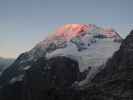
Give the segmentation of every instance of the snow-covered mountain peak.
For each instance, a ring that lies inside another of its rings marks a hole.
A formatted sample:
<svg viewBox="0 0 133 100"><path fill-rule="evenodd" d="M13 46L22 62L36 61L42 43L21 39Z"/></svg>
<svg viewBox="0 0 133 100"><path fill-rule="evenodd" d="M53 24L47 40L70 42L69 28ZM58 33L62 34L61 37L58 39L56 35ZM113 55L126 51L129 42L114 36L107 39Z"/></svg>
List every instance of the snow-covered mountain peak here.
<svg viewBox="0 0 133 100"><path fill-rule="evenodd" d="M34 52L38 51L38 49L42 51L42 50L45 51L52 51L59 48L64 48L67 44L67 42L72 42L79 46L89 45L95 42L96 42L97 39L109 39L113 41L121 41L122 39L118 33L113 29L109 28L111 29L106 29L95 26L97 25L89 24L67 24L59 28L54 32L53 31L53 35L48 37L44 40L37 44L32 50Z"/></svg>
<svg viewBox="0 0 133 100"><path fill-rule="evenodd" d="M64 56L71 59L75 60L78 63L80 71L82 72L89 67L91 67L90 73L88 74L87 79L88 80L90 80L96 74L99 69L100 66L106 63L107 59L111 57L114 52L118 50L121 43L122 38L119 35L119 34L112 29L104 29L96 26L96 25L91 24L85 25L87 24L67 24L58 29L54 32L53 31L53 35L48 37L44 40L38 43L34 48L27 52L21 54L12 65L9 70L3 74L7 79L6 81L8 81L15 76L19 76L18 74L22 73L22 75L25 71L30 69L33 63L39 60L41 59L39 58L44 58L49 61L51 58L60 56ZM10 78L8 74L5 73L11 73ZM16 70L15 72L13 71Z"/></svg>
<svg viewBox="0 0 133 100"><path fill-rule="evenodd" d="M97 25L91 24L67 24L57 29L54 33L54 38L55 36L57 37L61 37L65 39L66 40L70 40L75 37L82 36L86 35L84 34L88 34L99 35L97 34L102 35L107 38L117 38L115 37L119 38L118 37L120 38L119 34L117 32L116 33L114 29L110 28L106 29L95 26Z"/></svg>
<svg viewBox="0 0 133 100"><path fill-rule="evenodd" d="M39 43L38 43L36 47L39 48L46 48L50 45L54 43L55 44L59 46L60 45L65 43L66 42L71 41L77 39L77 40L81 39L79 40L84 40L84 37L88 36L87 37L85 40L87 39L91 39L92 37L98 39L109 38L113 40L114 41L121 41L122 39L120 35L113 29L109 28L110 29L106 29L99 27L95 26L97 25L91 24L67 24L59 28L54 32L53 33L52 35L48 37L44 40Z"/></svg>
<svg viewBox="0 0 133 100"><path fill-rule="evenodd" d="M95 27L96 26L89 24L91 25L79 24L67 24L63 26L58 29L57 30L55 34L56 36L60 36L66 38L64 39L69 40L73 38L73 37L80 36L84 34L89 32L89 31Z"/></svg>
<svg viewBox="0 0 133 100"><path fill-rule="evenodd" d="M80 72L82 72L90 67L90 72L87 76L85 81L81 82L81 84L85 84L87 80L91 80L98 72L100 68L101 71L101 66L104 67L104 65L108 59L112 56L114 52L118 50L121 43L122 38L120 36L114 29L104 29L91 24L86 25L84 24L67 24L56 30L52 36L50 36L46 39L37 44L29 53L30 55L28 59L34 61L35 61L41 57L46 57L46 59L50 59L56 57L63 56L74 60L78 62L79 66Z"/></svg>

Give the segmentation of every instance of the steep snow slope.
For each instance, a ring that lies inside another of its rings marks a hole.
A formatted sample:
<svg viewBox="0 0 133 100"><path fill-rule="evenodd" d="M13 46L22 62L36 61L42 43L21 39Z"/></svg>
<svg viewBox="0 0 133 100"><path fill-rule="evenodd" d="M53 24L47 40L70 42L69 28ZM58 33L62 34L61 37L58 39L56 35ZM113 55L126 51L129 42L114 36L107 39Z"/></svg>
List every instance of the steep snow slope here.
<svg viewBox="0 0 133 100"><path fill-rule="evenodd" d="M65 48L61 48L56 50L51 53L47 53L46 57L50 58L56 56L65 56L69 57L78 61L80 66L80 70L81 72L90 66L99 67L99 65L101 65L105 63L108 58L112 56L113 53L117 50L118 50L118 49L120 45L120 43L116 43L109 39L104 39L100 40L96 40L96 43L94 43L91 45L85 47L87 48L81 51L78 51L78 50L75 44L71 43L72 42L67 43L67 47Z"/></svg>
<svg viewBox="0 0 133 100"><path fill-rule="evenodd" d="M120 43L116 43L111 40L113 39L104 39L100 40L96 40L95 43L92 44L88 46L85 47L87 48L81 51L78 51L78 50L75 44L74 44L70 42L66 48L64 48L58 49L52 52L53 53L48 53L46 56L46 57L51 58L57 56L65 56L67 57L75 60L78 61L79 66L80 70L80 72L82 72L90 67L91 68L90 71L87 76L85 80L79 83L81 84L78 85L83 85L87 83L102 69L104 68L104 65L108 59L109 58L112 56L115 51L119 49Z"/></svg>

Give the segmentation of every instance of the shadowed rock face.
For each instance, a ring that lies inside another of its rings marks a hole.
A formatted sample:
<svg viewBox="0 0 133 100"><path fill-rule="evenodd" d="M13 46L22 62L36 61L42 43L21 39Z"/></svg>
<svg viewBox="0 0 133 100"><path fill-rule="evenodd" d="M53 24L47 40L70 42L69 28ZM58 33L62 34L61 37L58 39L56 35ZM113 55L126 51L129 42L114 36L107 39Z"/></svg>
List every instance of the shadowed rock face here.
<svg viewBox="0 0 133 100"><path fill-rule="evenodd" d="M70 87L72 84L73 83L78 80L80 74L78 66L78 63L75 61L65 57L54 57L56 58L52 58L46 61L44 58L41 58L35 63L33 65L31 68L31 69L28 70L26 74L26 80L28 77L28 83L30 83L34 85L33 87L38 87L36 86L40 87L41 86L36 84L41 84L45 86L47 88L61 88ZM43 82L40 81L43 80ZM38 76L39 75L41 76Z"/></svg>
<svg viewBox="0 0 133 100"><path fill-rule="evenodd" d="M50 100L52 99L48 99L50 96L48 95L49 91L51 96L52 96L52 94L50 93L57 91L65 90L70 88L75 81L80 81L80 74L78 66L78 63L75 61L65 57L57 57L46 60L45 58L41 58L33 64L31 68L25 72L25 74L23 80L18 82L18 81L14 83L4 86L2 90L0 91L2 92L1 95L2 100L11 100L9 99L18 100L16 99L23 100L44 100L44 98L47 98L46 100ZM9 93L12 92L11 94ZM69 91L71 90L67 90ZM53 97L54 95L53 93Z"/></svg>

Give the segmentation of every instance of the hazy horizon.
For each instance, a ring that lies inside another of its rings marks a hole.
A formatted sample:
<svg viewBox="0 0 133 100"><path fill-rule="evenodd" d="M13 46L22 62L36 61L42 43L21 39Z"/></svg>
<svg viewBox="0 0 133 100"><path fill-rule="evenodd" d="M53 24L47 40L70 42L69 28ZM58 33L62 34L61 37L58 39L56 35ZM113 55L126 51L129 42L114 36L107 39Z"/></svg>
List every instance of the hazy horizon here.
<svg viewBox="0 0 133 100"><path fill-rule="evenodd" d="M16 58L21 53L29 50L36 45L36 43L43 40L57 28L65 24L72 23L94 24L101 27L109 27L113 28L118 32L119 32L122 37L125 37L131 30L133 26L133 19L132 21L133 15L132 11L133 9L133 5L132 7L133 1L131 0L53 0L4 0L0 0L0 47L1 45L0 53L0 57L12 58Z"/></svg>

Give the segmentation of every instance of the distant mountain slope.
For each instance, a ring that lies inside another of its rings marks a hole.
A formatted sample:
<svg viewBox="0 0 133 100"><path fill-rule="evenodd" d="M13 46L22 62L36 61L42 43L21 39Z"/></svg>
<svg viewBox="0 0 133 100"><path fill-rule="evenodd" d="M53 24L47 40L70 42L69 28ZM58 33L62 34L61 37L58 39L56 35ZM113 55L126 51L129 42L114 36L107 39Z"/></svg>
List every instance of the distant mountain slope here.
<svg viewBox="0 0 133 100"><path fill-rule="evenodd" d="M13 63L14 59L6 58L4 58L0 57L0 72L1 72L8 67Z"/></svg>

